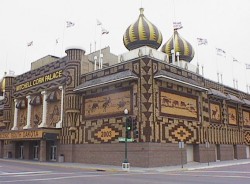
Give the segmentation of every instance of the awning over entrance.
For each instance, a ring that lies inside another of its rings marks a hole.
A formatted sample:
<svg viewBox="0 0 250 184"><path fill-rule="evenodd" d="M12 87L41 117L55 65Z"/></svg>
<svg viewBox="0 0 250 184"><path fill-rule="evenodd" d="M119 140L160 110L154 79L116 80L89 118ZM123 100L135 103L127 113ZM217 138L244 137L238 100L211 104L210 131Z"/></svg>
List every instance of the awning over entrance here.
<svg viewBox="0 0 250 184"><path fill-rule="evenodd" d="M235 96L230 94L227 94L227 100L237 103L242 104L244 103L242 100Z"/></svg>
<svg viewBox="0 0 250 184"><path fill-rule="evenodd" d="M36 140L40 139L51 140L56 140L61 130L57 129L36 129L34 130L29 130L15 131L17 130L4 131L0 132L0 140Z"/></svg>
<svg viewBox="0 0 250 184"><path fill-rule="evenodd" d="M208 90L204 87L200 86L200 84L194 80L187 78L183 77L179 75L162 70L161 70L155 74L154 78L157 79L179 83L187 87L197 89L195 90L206 91Z"/></svg>
<svg viewBox="0 0 250 184"><path fill-rule="evenodd" d="M210 88L208 91L208 95L211 95L221 99L227 99L228 97L223 93L217 90Z"/></svg>
<svg viewBox="0 0 250 184"><path fill-rule="evenodd" d="M246 99L243 99L244 104L242 105L249 106L250 106L250 101Z"/></svg>
<svg viewBox="0 0 250 184"><path fill-rule="evenodd" d="M73 90L77 92L81 91L84 91L96 88L103 86L117 83L126 81L133 80L138 78L134 73L129 70L128 70L121 72L110 75L95 79L87 81L84 83L78 86Z"/></svg>

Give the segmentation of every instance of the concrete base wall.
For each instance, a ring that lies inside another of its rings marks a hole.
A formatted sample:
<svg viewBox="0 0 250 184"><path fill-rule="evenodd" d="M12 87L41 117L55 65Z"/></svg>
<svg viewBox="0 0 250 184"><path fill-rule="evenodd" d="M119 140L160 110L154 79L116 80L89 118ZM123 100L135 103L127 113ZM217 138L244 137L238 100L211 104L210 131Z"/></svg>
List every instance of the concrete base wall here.
<svg viewBox="0 0 250 184"><path fill-rule="evenodd" d="M237 157L237 159L246 159L247 158L246 149L247 146L245 145L236 145Z"/></svg>
<svg viewBox="0 0 250 184"><path fill-rule="evenodd" d="M215 149L215 145L211 144L210 143L209 148L206 148L205 144L198 144L200 145L195 145L194 148L194 161L197 162L205 163L208 162L215 162L216 160Z"/></svg>
<svg viewBox="0 0 250 184"><path fill-rule="evenodd" d="M233 145L229 145L221 144L220 147L220 160L222 161L229 160L233 160L234 158L234 150Z"/></svg>
<svg viewBox="0 0 250 184"><path fill-rule="evenodd" d="M125 158L125 143L118 143L116 144L94 144L72 145L60 145L59 150L59 155L63 154L66 162L75 162L97 164L102 164L115 165L120 166ZM143 167L153 167L162 166L177 165L181 165L181 152L179 148L178 149L178 144L172 144L150 143L128 143L128 160L132 166ZM182 152L182 160L183 164L187 163L186 151L185 148Z"/></svg>

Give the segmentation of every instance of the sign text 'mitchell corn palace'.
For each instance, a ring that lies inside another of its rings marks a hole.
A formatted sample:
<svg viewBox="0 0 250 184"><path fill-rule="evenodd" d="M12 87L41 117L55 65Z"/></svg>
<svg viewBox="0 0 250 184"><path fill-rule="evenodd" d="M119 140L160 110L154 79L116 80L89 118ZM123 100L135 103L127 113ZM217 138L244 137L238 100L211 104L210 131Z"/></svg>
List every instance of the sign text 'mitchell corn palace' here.
<svg viewBox="0 0 250 184"><path fill-rule="evenodd" d="M34 86L50 81L60 78L63 76L63 70L59 70L54 72L43 76L30 81L28 81L19 85L16 86L16 91L20 91L31 87Z"/></svg>

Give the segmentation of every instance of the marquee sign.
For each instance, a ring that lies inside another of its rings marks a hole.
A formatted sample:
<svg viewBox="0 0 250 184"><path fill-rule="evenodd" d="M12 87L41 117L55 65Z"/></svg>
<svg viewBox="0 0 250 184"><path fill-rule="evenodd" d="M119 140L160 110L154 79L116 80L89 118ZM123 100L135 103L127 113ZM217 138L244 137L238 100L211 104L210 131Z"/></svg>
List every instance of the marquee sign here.
<svg viewBox="0 0 250 184"><path fill-rule="evenodd" d="M52 73L39 77L29 81L23 83L16 86L16 92L26 89L30 88L31 87L39 85L53 80L61 78L63 75L63 70L60 70L56 71Z"/></svg>
<svg viewBox="0 0 250 184"><path fill-rule="evenodd" d="M15 131L1 132L0 135L0 140L15 140L32 139L41 139L45 137L43 136L47 134L45 133L59 133L58 130L28 130L24 131Z"/></svg>

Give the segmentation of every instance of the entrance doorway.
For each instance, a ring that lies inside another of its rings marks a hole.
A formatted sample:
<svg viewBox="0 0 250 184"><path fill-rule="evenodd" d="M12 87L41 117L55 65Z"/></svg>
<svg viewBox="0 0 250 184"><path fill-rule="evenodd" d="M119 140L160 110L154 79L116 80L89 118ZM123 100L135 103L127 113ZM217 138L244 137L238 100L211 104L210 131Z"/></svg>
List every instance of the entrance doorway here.
<svg viewBox="0 0 250 184"><path fill-rule="evenodd" d="M57 146L56 145L52 145L50 148L50 160L52 161L56 161L57 151Z"/></svg>
<svg viewBox="0 0 250 184"><path fill-rule="evenodd" d="M218 144L216 145L215 146L215 151L216 161L221 159L220 156L220 145Z"/></svg>
<svg viewBox="0 0 250 184"><path fill-rule="evenodd" d="M246 146L246 156L248 160L250 157L250 146Z"/></svg>
<svg viewBox="0 0 250 184"><path fill-rule="evenodd" d="M187 162L193 162L194 160L194 146L192 145L188 145L186 146L187 150Z"/></svg>
<svg viewBox="0 0 250 184"><path fill-rule="evenodd" d="M19 147L19 157L20 159L24 159L24 146L21 144Z"/></svg>
<svg viewBox="0 0 250 184"><path fill-rule="evenodd" d="M233 151L234 159L237 159L237 146L235 145L233 145Z"/></svg>
<svg viewBox="0 0 250 184"><path fill-rule="evenodd" d="M35 142L34 146L33 144L33 158L34 160L38 160L39 158L39 147L38 142Z"/></svg>

